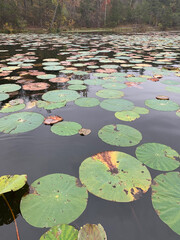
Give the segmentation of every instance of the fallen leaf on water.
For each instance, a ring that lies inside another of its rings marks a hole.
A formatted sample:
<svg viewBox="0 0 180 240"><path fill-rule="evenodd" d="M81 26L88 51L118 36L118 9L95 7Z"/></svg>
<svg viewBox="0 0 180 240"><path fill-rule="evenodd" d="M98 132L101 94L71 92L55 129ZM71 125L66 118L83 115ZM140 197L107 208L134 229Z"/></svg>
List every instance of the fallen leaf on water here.
<svg viewBox="0 0 180 240"><path fill-rule="evenodd" d="M90 131L92 130L83 128L79 130L79 134L83 136L86 136L90 134L92 132Z"/></svg>
<svg viewBox="0 0 180 240"><path fill-rule="evenodd" d="M58 122L64 121L63 120L63 118L59 116L48 116L48 117L44 119L44 124L48 125L52 125Z"/></svg>

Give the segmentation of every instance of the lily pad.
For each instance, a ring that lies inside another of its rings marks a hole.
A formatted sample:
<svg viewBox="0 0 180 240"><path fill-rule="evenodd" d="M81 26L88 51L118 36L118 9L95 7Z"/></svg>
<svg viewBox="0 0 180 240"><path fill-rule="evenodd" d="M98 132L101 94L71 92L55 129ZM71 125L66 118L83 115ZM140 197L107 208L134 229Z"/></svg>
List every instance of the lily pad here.
<svg viewBox="0 0 180 240"><path fill-rule="evenodd" d="M70 102L68 101L73 101L80 97L80 93L79 95L76 91L70 90L52 90L54 91L50 91L44 94L43 93L42 99L46 101L53 102L60 102L65 101Z"/></svg>
<svg viewBox="0 0 180 240"><path fill-rule="evenodd" d="M49 116L44 119L44 124L48 125L52 125L59 122L63 121L63 118L59 116Z"/></svg>
<svg viewBox="0 0 180 240"><path fill-rule="evenodd" d="M104 82L104 80L100 79L86 79L88 80L84 80L84 83L88 85L102 85Z"/></svg>
<svg viewBox="0 0 180 240"><path fill-rule="evenodd" d="M104 230L104 229L101 224L96 225L94 224L88 224L84 225L79 231L78 238L78 240L107 240L107 236L105 231Z"/></svg>
<svg viewBox="0 0 180 240"><path fill-rule="evenodd" d="M174 170L180 166L180 155L174 150L168 146L158 143L146 143L136 148L136 155L137 159L149 167L156 170L165 171L170 171Z"/></svg>
<svg viewBox="0 0 180 240"><path fill-rule="evenodd" d="M136 129L129 126L118 124L116 125L107 125L100 129L98 133L99 138L101 138L101 140L108 144L117 146L126 147L137 145L142 139L142 134Z"/></svg>
<svg viewBox="0 0 180 240"><path fill-rule="evenodd" d="M138 113L137 113L133 111L120 111L122 112L117 112L115 113L115 117L119 119L119 120L126 121L133 121L141 117L140 116Z"/></svg>
<svg viewBox="0 0 180 240"><path fill-rule="evenodd" d="M97 92L96 93L97 96L103 98L120 98L124 96L124 92L116 90L104 89L102 90L101 90Z"/></svg>
<svg viewBox="0 0 180 240"><path fill-rule="evenodd" d="M40 114L32 112L19 112L21 113L16 113L0 118L0 132L12 134L14 134L26 132L33 130L41 125L44 119L44 117Z"/></svg>
<svg viewBox="0 0 180 240"><path fill-rule="evenodd" d="M3 101L9 98L9 94L4 93L0 93L0 101Z"/></svg>
<svg viewBox="0 0 180 240"><path fill-rule="evenodd" d="M11 191L16 191L23 187L27 181L27 175L4 175L6 176L1 176L0 179L0 195Z"/></svg>
<svg viewBox="0 0 180 240"><path fill-rule="evenodd" d="M50 87L51 86L47 83L41 82L36 82L34 83L30 83L23 85L23 89L25 90L32 91L44 90Z"/></svg>
<svg viewBox="0 0 180 240"><path fill-rule="evenodd" d="M104 199L117 202L130 202L139 199L143 194L147 192L151 184L151 176L149 172L145 166L135 158L130 155L123 152L113 151L106 151L95 155L84 160L81 165L79 170L79 174L81 182L87 187L88 191L97 196Z"/></svg>
<svg viewBox="0 0 180 240"><path fill-rule="evenodd" d="M153 181L152 190L152 203L155 210L158 215L162 221L168 225L171 229L179 235L180 235L180 203L179 205L180 199L180 190L179 192L180 186L180 173L178 172L170 172L166 174L161 174L156 177Z"/></svg>
<svg viewBox="0 0 180 240"><path fill-rule="evenodd" d="M77 178L64 174L52 174L40 178L35 181L30 187L30 193L24 196L21 201L20 207L23 218L31 225L37 227L51 227L63 223L67 224L73 221L79 217L86 208L88 195L86 188L83 186Z"/></svg>
<svg viewBox="0 0 180 240"><path fill-rule="evenodd" d="M125 84L119 83L107 83L101 86L104 88L118 90L123 89L127 87Z"/></svg>
<svg viewBox="0 0 180 240"><path fill-rule="evenodd" d="M51 229L41 236L40 240L77 240L78 238L78 230L76 229L72 226L65 224L61 224L63 225L58 225L51 228Z"/></svg>
<svg viewBox="0 0 180 240"><path fill-rule="evenodd" d="M3 93L1 92L5 93L9 93L12 92L17 91L22 88L21 87L21 86L17 84L3 84L1 85L0 86L0 92Z"/></svg>
<svg viewBox="0 0 180 240"><path fill-rule="evenodd" d="M180 85L180 82L172 80L164 80L160 82L167 85Z"/></svg>
<svg viewBox="0 0 180 240"><path fill-rule="evenodd" d="M37 104L36 102L38 108L43 108L47 110L51 110L61 108L65 106L66 105L66 101L65 100L60 102L51 102L43 101L39 100L38 102L37 100Z"/></svg>
<svg viewBox="0 0 180 240"><path fill-rule="evenodd" d="M41 75L35 76L39 79L44 80L48 80L54 78L56 78L56 75L52 74L43 74L45 75Z"/></svg>
<svg viewBox="0 0 180 240"><path fill-rule="evenodd" d="M85 90L87 87L85 85L79 84L74 85L76 84L71 84L73 85L69 85L68 88L70 90L77 90L75 91Z"/></svg>
<svg viewBox="0 0 180 240"><path fill-rule="evenodd" d="M117 112L115 111L131 110L135 107L134 106L133 102L129 101L130 100L120 99L108 99L106 100L105 100L100 103L100 107L106 110L113 111Z"/></svg>
<svg viewBox="0 0 180 240"><path fill-rule="evenodd" d="M24 104L11 105L8 103L4 105L0 111L0 113L7 113L19 111L25 108L26 105Z"/></svg>
<svg viewBox="0 0 180 240"><path fill-rule="evenodd" d="M176 93L180 93L180 87L174 86L171 86L164 88L168 91Z"/></svg>
<svg viewBox="0 0 180 240"><path fill-rule="evenodd" d="M59 71L64 69L64 67L62 66L47 66L42 68L46 71Z"/></svg>
<svg viewBox="0 0 180 240"><path fill-rule="evenodd" d="M75 85L73 84L77 85L80 85L84 83L82 80L70 80L69 79L68 84L70 84Z"/></svg>
<svg viewBox="0 0 180 240"><path fill-rule="evenodd" d="M148 114L149 112L150 111L146 108L140 107L136 107L132 110L135 112L139 114Z"/></svg>
<svg viewBox="0 0 180 240"><path fill-rule="evenodd" d="M86 136L90 134L92 132L90 131L92 130L83 128L79 130L79 134L82 136Z"/></svg>
<svg viewBox="0 0 180 240"><path fill-rule="evenodd" d="M82 107L94 107L99 105L100 103L98 99L94 98L86 97L82 97L84 98L80 98L76 100L75 99L75 104Z"/></svg>
<svg viewBox="0 0 180 240"><path fill-rule="evenodd" d="M170 100L164 100L150 99L152 100L147 100L145 101L145 105L149 107L150 108L160 111L175 111L179 109L179 105L176 103Z"/></svg>
<svg viewBox="0 0 180 240"><path fill-rule="evenodd" d="M64 122L60 122L56 124L51 127L51 131L56 134L62 136L71 136L77 134L78 134L79 131L82 127L79 123L67 121L62 121Z"/></svg>

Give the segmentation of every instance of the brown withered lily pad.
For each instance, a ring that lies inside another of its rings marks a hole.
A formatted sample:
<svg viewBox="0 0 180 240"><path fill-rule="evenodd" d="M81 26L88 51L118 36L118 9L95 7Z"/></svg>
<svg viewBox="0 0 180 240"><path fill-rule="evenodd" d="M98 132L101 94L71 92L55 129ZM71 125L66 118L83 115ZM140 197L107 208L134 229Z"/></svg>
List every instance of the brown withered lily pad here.
<svg viewBox="0 0 180 240"><path fill-rule="evenodd" d="M59 83L64 83L69 81L69 79L64 77L59 77L55 78L49 79L50 82Z"/></svg>
<svg viewBox="0 0 180 240"><path fill-rule="evenodd" d="M160 95L156 97L156 99L161 100L169 100L169 97L167 96Z"/></svg>
<svg viewBox="0 0 180 240"><path fill-rule="evenodd" d="M24 85L23 88L24 90L35 91L40 90L44 90L48 88L49 88L50 85L47 83L39 82L35 82L37 83L29 83Z"/></svg>
<svg viewBox="0 0 180 240"><path fill-rule="evenodd" d="M86 136L90 134L92 132L90 131L92 130L83 128L79 130L79 134L83 136Z"/></svg>
<svg viewBox="0 0 180 240"><path fill-rule="evenodd" d="M159 78L154 78L156 77L152 78L148 78L148 80L155 82L159 81Z"/></svg>
<svg viewBox="0 0 180 240"><path fill-rule="evenodd" d="M59 116L48 116L48 117L44 119L44 124L47 125L52 125L59 122L63 121L63 118Z"/></svg>

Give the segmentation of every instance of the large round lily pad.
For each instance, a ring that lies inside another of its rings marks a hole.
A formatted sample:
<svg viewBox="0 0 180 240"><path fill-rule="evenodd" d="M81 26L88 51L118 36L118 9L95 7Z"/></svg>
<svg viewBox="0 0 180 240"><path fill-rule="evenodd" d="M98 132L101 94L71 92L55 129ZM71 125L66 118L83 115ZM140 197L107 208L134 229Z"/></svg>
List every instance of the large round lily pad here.
<svg viewBox="0 0 180 240"><path fill-rule="evenodd" d="M104 88L118 90L123 89L127 87L126 84L118 83L105 83L107 84L103 84L102 87Z"/></svg>
<svg viewBox="0 0 180 240"><path fill-rule="evenodd" d="M36 227L51 227L63 223L67 224L73 221L79 217L86 208L88 195L86 189L80 182L77 178L64 174L52 174L40 178L35 181L30 187L30 193L22 198L20 206L21 211L22 215L27 222L32 225Z"/></svg>
<svg viewBox="0 0 180 240"><path fill-rule="evenodd" d="M9 94L5 93L0 93L0 101L3 101L9 98Z"/></svg>
<svg viewBox="0 0 180 240"><path fill-rule="evenodd" d="M50 91L44 94L43 93L42 99L46 101L53 102L60 102L65 101L70 102L68 101L73 101L80 97L80 93L79 95L76 91L70 90L52 90L54 91Z"/></svg>
<svg viewBox="0 0 180 240"><path fill-rule="evenodd" d="M43 75L38 75L37 78L43 80L48 80L54 78L56 78L56 75L52 74L45 74Z"/></svg>
<svg viewBox="0 0 180 240"><path fill-rule="evenodd" d="M168 91L176 93L180 93L180 87L174 86L171 86L164 88Z"/></svg>
<svg viewBox="0 0 180 240"><path fill-rule="evenodd" d="M158 215L162 221L166 223L173 231L180 235L180 190L179 192L180 186L180 173L178 172L170 172L166 174L161 174L156 177L153 181L152 190L152 203L155 210Z"/></svg>
<svg viewBox="0 0 180 240"><path fill-rule="evenodd" d="M77 240L78 238L78 230L76 229L72 226L65 224L61 224L63 225L58 225L51 228L51 229L41 236L40 240Z"/></svg>
<svg viewBox="0 0 180 240"><path fill-rule="evenodd" d="M4 175L6 176L1 176L0 179L0 195L11 191L16 191L23 187L25 184L27 180L27 175Z"/></svg>
<svg viewBox="0 0 180 240"><path fill-rule="evenodd" d="M150 99L152 100L147 100L145 101L145 105L149 107L150 108L160 111L175 111L179 109L179 105L176 103L170 100L164 100Z"/></svg>
<svg viewBox="0 0 180 240"><path fill-rule="evenodd" d="M96 93L97 96L103 98L120 98L124 96L124 92L118 90L104 89L102 90L101 90L97 92Z"/></svg>
<svg viewBox="0 0 180 240"><path fill-rule="evenodd" d="M26 105L24 104L11 105L9 103L5 104L5 105L0 111L2 113L7 113L19 111L25 108Z"/></svg>
<svg viewBox="0 0 180 240"><path fill-rule="evenodd" d="M32 112L19 112L21 113L16 113L0 118L0 132L12 134L22 133L23 132L27 132L33 130L41 125L44 119L44 118L41 114Z"/></svg>
<svg viewBox="0 0 180 240"><path fill-rule="evenodd" d="M105 100L100 103L100 107L106 110L113 111L117 112L115 111L131 110L134 108L134 103L128 100L122 99L107 99Z"/></svg>
<svg viewBox="0 0 180 240"><path fill-rule="evenodd" d="M87 224L82 227L81 228L79 231L78 236L78 240L107 240L107 236L105 231L104 230L104 229L101 224L95 225L97 224Z"/></svg>
<svg viewBox="0 0 180 240"><path fill-rule="evenodd" d="M99 138L101 138L101 140L107 143L107 144L124 147L133 146L138 144L142 139L142 134L136 129L129 126L118 124L116 125L107 125L100 129L98 133Z"/></svg>
<svg viewBox="0 0 180 240"><path fill-rule="evenodd" d="M17 91L22 88L21 87L21 86L17 84L4 84L0 85L0 92L8 93L12 92Z"/></svg>
<svg viewBox="0 0 180 240"><path fill-rule="evenodd" d="M180 166L180 155L174 150L168 146L158 143L146 143L136 148L136 156L138 159L140 161L149 167L156 170L165 171L170 171L174 170Z"/></svg>
<svg viewBox="0 0 180 240"><path fill-rule="evenodd" d="M151 177L149 172L145 166L135 158L128 154L122 152L114 151L106 151L85 159L82 163L79 170L79 174L81 182L87 187L88 191L97 196L104 199L112 201L121 202L130 202L139 199L143 193L147 192L151 184Z"/></svg>
<svg viewBox="0 0 180 240"><path fill-rule="evenodd" d="M94 107L100 104L99 100L95 98L85 97L81 98L80 98L76 100L75 99L75 104L82 107Z"/></svg>
<svg viewBox="0 0 180 240"><path fill-rule="evenodd" d="M126 121L134 121L136 119L140 118L140 115L137 113L133 111L120 111L122 112L117 112L115 113L115 117L119 119L119 120Z"/></svg>
<svg viewBox="0 0 180 240"><path fill-rule="evenodd" d="M32 91L44 90L50 87L51 86L47 83L41 82L37 82L33 83L28 83L24 85L23 86L24 91L25 90Z"/></svg>
<svg viewBox="0 0 180 240"><path fill-rule="evenodd" d="M38 102L37 100L37 107L39 108L43 108L47 110L51 110L61 108L65 106L66 105L66 101L56 102L51 102L43 101L39 100Z"/></svg>
<svg viewBox="0 0 180 240"><path fill-rule="evenodd" d="M136 107L132 110L135 112L139 114L148 114L149 113L149 109L141 107Z"/></svg>
<svg viewBox="0 0 180 240"><path fill-rule="evenodd" d="M75 90L79 91L84 90L88 87L82 84L72 84L68 86L68 89L71 90Z"/></svg>
<svg viewBox="0 0 180 240"><path fill-rule="evenodd" d="M51 131L56 134L62 136L71 136L79 133L79 131L82 127L79 123L67 121L62 121L64 122L60 122L56 124L51 127Z"/></svg>

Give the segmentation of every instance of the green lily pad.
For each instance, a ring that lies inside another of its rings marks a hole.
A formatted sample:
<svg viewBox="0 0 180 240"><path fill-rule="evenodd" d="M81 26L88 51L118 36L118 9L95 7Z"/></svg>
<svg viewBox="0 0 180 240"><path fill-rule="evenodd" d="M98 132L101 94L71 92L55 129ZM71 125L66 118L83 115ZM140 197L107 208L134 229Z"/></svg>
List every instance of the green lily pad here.
<svg viewBox="0 0 180 240"><path fill-rule="evenodd" d="M142 83L140 82L145 82L148 80L146 78L138 77L128 77L127 80L129 82L135 82L140 83L138 82Z"/></svg>
<svg viewBox="0 0 180 240"><path fill-rule="evenodd" d="M126 121L133 121L141 117L140 116L138 113L137 113L133 111L120 111L122 112L117 112L115 113L115 117L119 119L119 120Z"/></svg>
<svg viewBox="0 0 180 240"><path fill-rule="evenodd" d="M180 87L170 86L171 87L166 87L165 90L176 93L180 93Z"/></svg>
<svg viewBox="0 0 180 240"><path fill-rule="evenodd" d="M45 71L59 71L64 69L64 67L62 66L47 66L43 68ZM47 78L46 77L46 79L47 79ZM49 79L49 78L48 77L48 79Z"/></svg>
<svg viewBox="0 0 180 240"><path fill-rule="evenodd" d="M94 107L99 105L100 103L98 99L94 98L86 97L82 97L84 98L80 98L76 100L75 99L75 104L82 107Z"/></svg>
<svg viewBox="0 0 180 240"><path fill-rule="evenodd" d="M41 236L40 240L77 240L78 238L78 230L77 230L72 226L65 224L61 224L63 225L58 225L51 228L51 229Z"/></svg>
<svg viewBox="0 0 180 240"><path fill-rule="evenodd" d="M51 131L56 134L62 136L71 136L79 133L79 131L82 127L79 123L67 121L62 121L64 122L60 122L56 124L55 124L51 127Z"/></svg>
<svg viewBox="0 0 180 240"><path fill-rule="evenodd" d="M12 106L14 105L6 104L0 111L0 113L7 113L19 111L25 108L26 105L24 104L19 104Z"/></svg>
<svg viewBox="0 0 180 240"><path fill-rule="evenodd" d="M120 98L124 96L124 92L116 90L104 89L102 90L101 90L97 92L96 93L97 96L103 98Z"/></svg>
<svg viewBox="0 0 180 240"><path fill-rule="evenodd" d="M109 99L102 101L100 104L101 108L105 109L106 110L113 111L117 112L115 111L131 110L135 107L134 106L133 102L129 101L130 100L120 99Z"/></svg>
<svg viewBox="0 0 180 240"><path fill-rule="evenodd" d="M33 130L41 125L44 119L44 117L40 114L32 112L19 112L21 113L16 113L0 118L0 132L12 134L14 134L26 132Z"/></svg>
<svg viewBox="0 0 180 240"><path fill-rule="evenodd" d="M80 93L79 95L76 91L70 90L52 90L54 91L50 91L42 95L42 99L46 101L53 102L62 102L67 101L67 102L76 100L76 99L80 97Z"/></svg>
<svg viewBox="0 0 180 240"><path fill-rule="evenodd" d="M146 143L136 148L136 155L137 159L149 167L156 170L165 171L170 171L174 170L180 166L180 155L174 150L168 146L158 143Z"/></svg>
<svg viewBox="0 0 180 240"><path fill-rule="evenodd" d="M153 181L152 190L152 203L155 210L158 215L162 221L168 225L171 229L179 235L180 235L180 190L179 192L180 186L180 173L178 172L170 172L166 174L161 174L156 177Z"/></svg>
<svg viewBox="0 0 180 240"><path fill-rule="evenodd" d="M79 85L84 84L84 81L80 80L69 80L68 83L69 84L75 85L73 84L77 85L78 84Z"/></svg>
<svg viewBox="0 0 180 240"><path fill-rule="evenodd" d="M5 93L9 93L12 92L17 91L22 88L21 87L21 86L17 84L3 84L1 85L0 86L0 92L3 93L1 92Z"/></svg>
<svg viewBox="0 0 180 240"><path fill-rule="evenodd" d="M119 65L101 65L101 68L108 69L115 69L119 68Z"/></svg>
<svg viewBox="0 0 180 240"><path fill-rule="evenodd" d="M161 83L169 85L180 85L180 82L172 80L164 80L162 81L161 82Z"/></svg>
<svg viewBox="0 0 180 240"><path fill-rule="evenodd" d="M84 80L84 83L88 85L102 85L104 82L104 80L100 79L86 79L88 80Z"/></svg>
<svg viewBox="0 0 180 240"><path fill-rule="evenodd" d="M145 108L141 107L136 107L132 110L135 112L139 114L148 114L149 112L149 110Z"/></svg>
<svg viewBox="0 0 180 240"><path fill-rule="evenodd" d="M176 113L177 116L180 117L180 108Z"/></svg>
<svg viewBox="0 0 180 240"><path fill-rule="evenodd" d="M0 93L0 101L3 101L9 98L9 94L4 93Z"/></svg>
<svg viewBox="0 0 180 240"><path fill-rule="evenodd" d="M54 78L56 78L56 75L52 74L43 74L45 75L41 75L35 76L39 79L44 80L48 80Z"/></svg>
<svg viewBox="0 0 180 240"><path fill-rule="evenodd" d="M38 179L30 186L30 193L24 196L21 201L20 207L23 218L31 225L37 227L51 227L63 223L68 224L78 218L86 208L88 195L86 189L80 182L77 178L64 174L57 174L59 173L45 176Z"/></svg>
<svg viewBox="0 0 180 240"><path fill-rule="evenodd" d="M123 89L127 87L125 84L119 83L107 83L101 86L104 88L118 90Z"/></svg>
<svg viewBox="0 0 180 240"><path fill-rule="evenodd" d="M135 158L130 155L123 152L113 151L106 151L95 155L84 160L81 165L79 170L79 174L81 182L87 187L88 191L97 196L104 199L117 202L130 202L139 199L142 195L142 194L147 192L151 184L151 176L149 172L145 166Z"/></svg>
<svg viewBox="0 0 180 240"><path fill-rule="evenodd" d="M69 85L68 88L70 90L77 90L75 91L81 90L85 90L87 87L84 85L80 84L76 84L76 86L74 83L73 85Z"/></svg>
<svg viewBox="0 0 180 240"><path fill-rule="evenodd" d="M179 109L179 105L176 103L170 100L164 100L150 99L152 100L147 100L145 101L145 105L149 107L150 108L160 111L175 111Z"/></svg>
<svg viewBox="0 0 180 240"><path fill-rule="evenodd" d="M79 231L78 238L78 240L107 240L107 236L105 231L104 230L104 229L101 224L96 225L94 224L88 224L84 225Z"/></svg>
<svg viewBox="0 0 180 240"><path fill-rule="evenodd" d="M61 64L57 61L49 61L51 62L46 61L48 62L43 62L42 65L45 66L59 66Z"/></svg>
<svg viewBox="0 0 180 240"><path fill-rule="evenodd" d="M37 107L39 108L43 108L47 110L51 110L61 108L65 106L66 105L66 101L58 102L51 102L43 101L39 100L38 102L37 100Z"/></svg>
<svg viewBox="0 0 180 240"><path fill-rule="evenodd" d="M108 144L117 146L126 147L137 145L142 139L142 134L136 129L129 126L118 124L116 125L107 125L100 129L98 133L99 138L103 141Z"/></svg>
<svg viewBox="0 0 180 240"><path fill-rule="evenodd" d="M27 181L27 175L4 175L6 176L1 176L0 179L0 195L11 191L16 191L23 187Z"/></svg>

